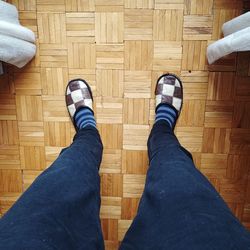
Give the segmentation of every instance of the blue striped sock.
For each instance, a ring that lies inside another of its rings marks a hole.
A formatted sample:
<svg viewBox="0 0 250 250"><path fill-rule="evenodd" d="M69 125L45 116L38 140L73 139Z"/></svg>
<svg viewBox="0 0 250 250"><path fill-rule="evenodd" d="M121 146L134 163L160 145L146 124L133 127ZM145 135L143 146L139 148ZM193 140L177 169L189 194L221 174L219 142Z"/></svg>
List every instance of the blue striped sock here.
<svg viewBox="0 0 250 250"><path fill-rule="evenodd" d="M86 127L87 126L91 126L96 127L96 122L93 113L87 108L83 108L78 111L77 112L75 116L75 122L78 129L81 129Z"/></svg>
<svg viewBox="0 0 250 250"><path fill-rule="evenodd" d="M171 106L164 105L162 105L157 109L155 119L155 123L161 120L167 121L172 129L176 121L177 117L177 115L173 108L169 107Z"/></svg>

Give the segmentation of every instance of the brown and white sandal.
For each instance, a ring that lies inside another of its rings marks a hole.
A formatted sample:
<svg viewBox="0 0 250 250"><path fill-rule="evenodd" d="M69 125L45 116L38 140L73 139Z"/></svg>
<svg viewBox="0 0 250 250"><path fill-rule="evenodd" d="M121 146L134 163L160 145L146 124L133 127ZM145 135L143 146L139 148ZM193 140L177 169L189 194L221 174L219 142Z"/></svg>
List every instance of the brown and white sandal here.
<svg viewBox="0 0 250 250"><path fill-rule="evenodd" d="M75 123L75 115L79 109L83 108L87 108L91 110L94 114L93 109L93 97L92 92L90 87L86 81L82 79L74 79L69 82L66 88L65 98L68 111L73 124L76 130L77 131L78 131L77 127Z"/></svg>
<svg viewBox="0 0 250 250"><path fill-rule="evenodd" d="M173 107L179 117L182 108L183 100L183 89L181 80L176 76L173 74L164 74L158 79L155 90L156 100L156 111L161 104L166 104L172 107Z"/></svg>

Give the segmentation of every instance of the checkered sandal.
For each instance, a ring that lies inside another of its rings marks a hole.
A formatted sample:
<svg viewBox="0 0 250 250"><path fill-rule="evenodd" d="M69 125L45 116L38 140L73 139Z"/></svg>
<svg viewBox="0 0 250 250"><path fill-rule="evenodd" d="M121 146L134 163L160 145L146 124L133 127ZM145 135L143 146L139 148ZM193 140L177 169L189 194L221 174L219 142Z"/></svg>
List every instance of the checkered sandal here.
<svg viewBox="0 0 250 250"><path fill-rule="evenodd" d="M66 92L65 96L67 108L71 119L76 131L78 131L78 129L75 123L75 116L78 110L84 107L90 109L93 113L94 115L92 103L93 105L93 97L92 92L90 87L86 81L82 79L74 79L69 82L66 88Z"/></svg>
<svg viewBox="0 0 250 250"><path fill-rule="evenodd" d="M155 91L156 99L156 111L163 104L171 106L175 111L178 117L181 111L183 102L183 89L181 80L176 76L173 74L164 74L159 78L157 82Z"/></svg>

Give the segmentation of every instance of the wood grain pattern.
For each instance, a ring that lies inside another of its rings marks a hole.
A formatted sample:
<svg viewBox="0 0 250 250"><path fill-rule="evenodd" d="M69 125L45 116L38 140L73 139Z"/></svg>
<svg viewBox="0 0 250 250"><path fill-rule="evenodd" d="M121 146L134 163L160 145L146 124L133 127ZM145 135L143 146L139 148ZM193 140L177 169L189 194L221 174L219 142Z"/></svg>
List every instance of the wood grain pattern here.
<svg viewBox="0 0 250 250"><path fill-rule="evenodd" d="M120 197L113 197L103 196L101 207L100 216L103 219L120 219L121 217L121 204L122 198ZM115 220L116 222L118 221L116 220Z"/></svg>
<svg viewBox="0 0 250 250"><path fill-rule="evenodd" d="M230 100L234 99L236 87L236 84L234 72L212 72L209 74L208 93L207 99L210 100Z"/></svg>
<svg viewBox="0 0 250 250"><path fill-rule="evenodd" d="M97 96L110 97L123 97L124 81L124 75L122 70L115 70L110 69L106 70L102 70L97 70L96 73Z"/></svg>
<svg viewBox="0 0 250 250"><path fill-rule="evenodd" d="M36 11L37 7L36 4L36 0L31 0L27 1L23 0L13 0L12 3L13 4L19 9L17 10L24 11Z"/></svg>
<svg viewBox="0 0 250 250"><path fill-rule="evenodd" d="M122 159L122 151L118 149L104 149L102 161L100 168L100 173L121 173Z"/></svg>
<svg viewBox="0 0 250 250"><path fill-rule="evenodd" d="M182 70L205 70L207 67L206 51L207 45L207 41L193 41L189 40L191 41L183 41L183 49L182 66Z"/></svg>
<svg viewBox="0 0 250 250"><path fill-rule="evenodd" d="M60 45L62 44L41 44L39 54L40 52L40 60L42 68L50 67L61 68L66 68L68 65L67 53L66 44Z"/></svg>
<svg viewBox="0 0 250 250"><path fill-rule="evenodd" d="M95 16L95 31L96 43L98 44L102 44L113 43L115 44L124 42L123 41L123 37L124 17L122 12L111 12L113 13L107 12L97 12Z"/></svg>
<svg viewBox="0 0 250 250"><path fill-rule="evenodd" d="M128 174L146 174L148 166L148 158L147 151L129 150L123 150L122 153L122 172Z"/></svg>
<svg viewBox="0 0 250 250"><path fill-rule="evenodd" d="M153 31L153 38L154 40L173 41L181 41L182 39L183 19L183 10L164 10L160 9L162 10L154 10Z"/></svg>
<svg viewBox="0 0 250 250"><path fill-rule="evenodd" d="M57 44L64 44L66 43L66 39L65 35L66 31L65 18L65 14L63 13L38 13L37 16L38 29L39 41L41 43L50 44L48 43ZM44 11L48 11L47 9ZM53 4L52 7L53 9Z"/></svg>
<svg viewBox="0 0 250 250"><path fill-rule="evenodd" d="M200 152L202 151L203 130L203 127L177 127L176 132L176 134L181 144L188 150L193 153Z"/></svg>
<svg viewBox="0 0 250 250"><path fill-rule="evenodd" d="M72 126L70 122L66 123L67 122L54 122L50 121L52 122L45 122L44 124L45 144L47 146L53 146L64 147L68 146L71 142L72 141L71 134L71 126Z"/></svg>
<svg viewBox="0 0 250 250"><path fill-rule="evenodd" d="M181 71L181 78L184 88L184 99L187 100L206 100L207 98L208 84L208 72L204 71Z"/></svg>
<svg viewBox="0 0 250 250"><path fill-rule="evenodd" d="M20 161L19 146L17 145L1 145L0 148L0 169L19 169L21 168L20 163L21 163Z"/></svg>
<svg viewBox="0 0 250 250"><path fill-rule="evenodd" d="M154 0L142 0L144 1L138 0L124 0L125 8L134 9L138 8L139 9L153 9L154 5Z"/></svg>
<svg viewBox="0 0 250 250"><path fill-rule="evenodd" d="M47 67L41 69L41 75L42 93L45 95L64 95L67 82L68 82L68 70L65 68L47 68Z"/></svg>
<svg viewBox="0 0 250 250"><path fill-rule="evenodd" d="M14 76L15 93L18 95L41 95L41 78L40 73L25 73L19 74L21 73L15 73Z"/></svg>
<svg viewBox="0 0 250 250"><path fill-rule="evenodd" d="M111 98L99 98L97 99L96 100L96 106L97 122L99 123L110 124L108 123L120 124L122 123L123 103L123 102L122 98L115 98L109 99Z"/></svg>
<svg viewBox="0 0 250 250"><path fill-rule="evenodd" d="M123 12L124 10L124 0L95 0L95 8L96 12Z"/></svg>
<svg viewBox="0 0 250 250"><path fill-rule="evenodd" d="M147 125L138 125L124 124L123 127L123 149L134 150L145 150L147 149L146 144L149 132L149 126Z"/></svg>
<svg viewBox="0 0 250 250"><path fill-rule="evenodd" d="M183 39L186 40L207 40L211 39L212 31L212 23L213 19L211 15L201 15L203 16L197 15L187 15L185 16L184 17L184 21L183 28L184 26L183 35Z"/></svg>
<svg viewBox="0 0 250 250"><path fill-rule="evenodd" d="M104 147L104 148L111 149L122 149L122 140L123 128L121 124L98 124L99 134L100 132L102 140Z"/></svg>
<svg viewBox="0 0 250 250"><path fill-rule="evenodd" d="M131 98L125 98L124 101L123 122L126 124L148 124L149 116L149 99L143 98L145 99Z"/></svg>
<svg viewBox="0 0 250 250"><path fill-rule="evenodd" d="M187 0L189 1L185 1L185 14L192 15L203 15L212 14L213 4L213 0Z"/></svg>
<svg viewBox="0 0 250 250"><path fill-rule="evenodd" d="M85 12L81 13L76 13L78 12L74 13L66 13L66 33L68 37L82 37L93 38L93 42L95 39L95 17L94 13Z"/></svg>
<svg viewBox="0 0 250 250"><path fill-rule="evenodd" d="M37 0L36 4L37 6L37 11L46 12L65 12L65 5L64 0L51 1L49 0Z"/></svg>
<svg viewBox="0 0 250 250"><path fill-rule="evenodd" d="M231 128L232 124L233 108L233 103L230 101L207 101L206 105L205 118L205 127L214 127L227 128Z"/></svg>
<svg viewBox="0 0 250 250"><path fill-rule="evenodd" d="M150 98L151 94L151 88L150 90L151 84L151 72L149 71L125 71L124 74L124 97L127 98Z"/></svg>
<svg viewBox="0 0 250 250"><path fill-rule="evenodd" d="M69 42L68 45L68 59L69 67L72 68L90 69L94 69L95 68L96 58L96 51L95 44L83 43L75 41L74 39L73 42Z"/></svg>
<svg viewBox="0 0 250 250"><path fill-rule="evenodd" d="M128 198L140 198L142 194L144 187L145 179L145 175L138 175L132 174L134 175L126 174L123 177L123 197Z"/></svg>
<svg viewBox="0 0 250 250"><path fill-rule="evenodd" d="M13 169L0 169L0 181L1 179L0 186L0 192L3 193L15 193L22 192L22 177L21 170Z"/></svg>
<svg viewBox="0 0 250 250"><path fill-rule="evenodd" d="M230 145L230 141L231 129L229 128L214 128L208 127L210 128L204 128L203 141L203 146L202 151L205 153L229 153Z"/></svg>
<svg viewBox="0 0 250 250"><path fill-rule="evenodd" d="M125 69L128 70L152 70L153 49L153 42L151 41L125 41Z"/></svg>
<svg viewBox="0 0 250 250"><path fill-rule="evenodd" d="M109 241L117 241L118 239L118 232L117 234L118 228L118 221L115 219L102 219L101 222L102 229L105 233L103 235L104 240ZM116 232L115 234L112 232Z"/></svg>
<svg viewBox="0 0 250 250"><path fill-rule="evenodd" d="M100 167L102 204L100 214L106 249L111 250L117 249L136 214L143 189L148 168L147 139L154 122L155 112L155 87L157 79L164 73L174 73L181 78L184 88L184 102L182 111L175 130L181 144L191 152L196 166L211 182L224 198L232 211L245 226L250 230L250 67L249 52L233 53L208 66L206 56L207 46L222 36L221 28L223 23L241 14L243 9L250 10L249 1L233 0L64 0L8 0L18 7L21 24L34 31L36 38L37 52L35 58L21 70L4 64L5 74L0 77L0 217L4 214L17 199L31 184L39 174L56 160L62 149L70 145L75 132L65 105L65 88L69 80L76 78L83 78L90 84L93 93L95 115L104 147L102 163Z"/></svg>
<svg viewBox="0 0 250 250"><path fill-rule="evenodd" d="M5 120L1 120L0 123L0 145L11 145L15 144L15 145L19 143L18 132L18 125L17 121Z"/></svg>
<svg viewBox="0 0 250 250"><path fill-rule="evenodd" d="M40 146L21 146L20 149L21 164L21 168L27 170L41 170L45 169L46 165L45 154L45 148Z"/></svg>
<svg viewBox="0 0 250 250"><path fill-rule="evenodd" d="M65 0L65 3L66 11L72 12L70 11L86 12L90 12L95 11L95 4L93 0Z"/></svg>
<svg viewBox="0 0 250 250"><path fill-rule="evenodd" d="M153 11L148 9L149 10L143 9L139 13L137 9L125 9L124 16L124 39L127 40L152 40L153 32Z"/></svg>
<svg viewBox="0 0 250 250"><path fill-rule="evenodd" d="M171 9L178 10L183 10L184 8L184 6L185 0L155 0L155 9L164 9L162 10L167 9L167 10Z"/></svg>
<svg viewBox="0 0 250 250"><path fill-rule="evenodd" d="M13 120L13 121L17 120L17 114L16 105L15 96L13 95L0 95L0 120Z"/></svg>
<svg viewBox="0 0 250 250"><path fill-rule="evenodd" d="M116 45L100 45L96 46L96 65L97 69L124 69L124 45L120 45L114 44Z"/></svg>
<svg viewBox="0 0 250 250"><path fill-rule="evenodd" d="M122 189L123 177L121 174L108 174L105 173L101 174L101 194L102 196L121 197L122 193Z"/></svg>
<svg viewBox="0 0 250 250"><path fill-rule="evenodd" d="M42 111L42 103L41 96L18 95L16 96L17 110L17 119L20 121L41 121L43 120Z"/></svg>
<svg viewBox="0 0 250 250"><path fill-rule="evenodd" d="M176 71L180 71L181 69L182 48L181 42L173 42L159 41L155 41L154 44L154 51L153 66L153 70L159 70Z"/></svg>
<svg viewBox="0 0 250 250"><path fill-rule="evenodd" d="M26 121L22 122L18 122L19 132L19 139L20 145L25 146L44 146L44 126L43 122L35 122Z"/></svg>
<svg viewBox="0 0 250 250"><path fill-rule="evenodd" d="M2 195L1 193L0 201L1 207L0 212L0 216L2 217L16 201L20 196L23 193L3 193Z"/></svg>

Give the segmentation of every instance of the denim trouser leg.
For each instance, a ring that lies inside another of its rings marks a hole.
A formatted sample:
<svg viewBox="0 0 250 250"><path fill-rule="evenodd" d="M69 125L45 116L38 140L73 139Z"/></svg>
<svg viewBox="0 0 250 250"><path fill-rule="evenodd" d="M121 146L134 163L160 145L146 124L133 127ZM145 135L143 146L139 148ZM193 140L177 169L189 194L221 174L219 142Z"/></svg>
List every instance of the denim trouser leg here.
<svg viewBox="0 0 250 250"><path fill-rule="evenodd" d="M147 175L145 188L139 205L138 212L121 245L120 249L125 250L131 249L178 250L208 250L250 249L250 234L233 215L225 203L217 192L204 176L195 168L190 154L185 149L181 147L177 139L172 131L164 121L159 121L154 126L148 141L148 149L150 165Z"/></svg>
<svg viewBox="0 0 250 250"><path fill-rule="evenodd" d="M77 133L71 146L63 150L60 155L54 163L38 177L30 187L13 206L0 221L0 249L9 250L20 249L24 250L59 249L85 249L89 250L100 249L104 249L103 237L102 236L99 216L100 200L100 193L99 176L98 171L102 156L102 143L98 131L92 127L86 127Z"/></svg>

